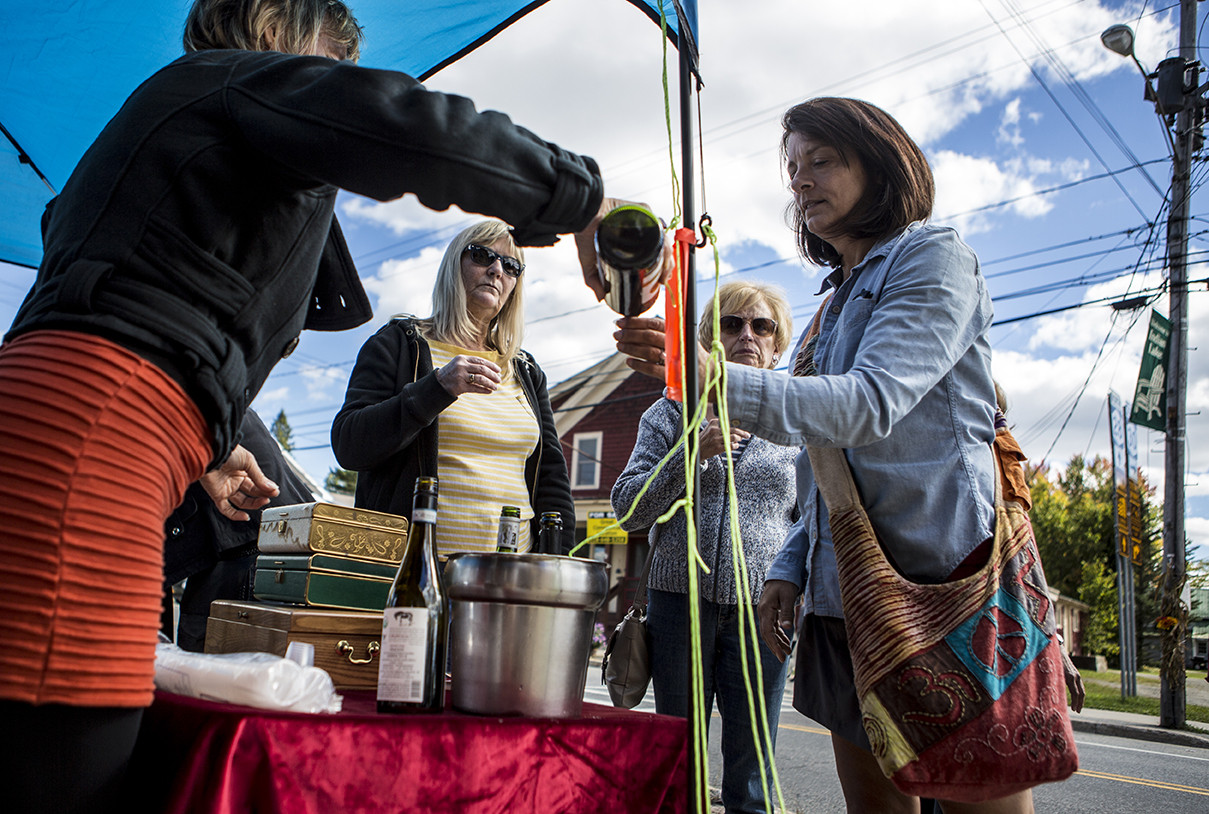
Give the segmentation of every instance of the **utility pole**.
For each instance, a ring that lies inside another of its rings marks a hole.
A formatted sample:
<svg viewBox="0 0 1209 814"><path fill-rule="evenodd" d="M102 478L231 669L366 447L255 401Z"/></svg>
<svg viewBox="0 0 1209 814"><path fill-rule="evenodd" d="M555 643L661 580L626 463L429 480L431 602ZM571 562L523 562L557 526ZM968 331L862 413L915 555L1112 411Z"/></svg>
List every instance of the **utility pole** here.
<svg viewBox="0 0 1209 814"><path fill-rule="evenodd" d="M1186 442L1187 330L1187 256L1191 157L1197 148L1203 102L1198 91L1199 67L1196 61L1197 0L1180 0L1180 42L1178 62L1167 70L1173 79L1178 76L1179 101L1175 119L1172 183L1167 233L1171 335L1168 360L1163 545L1163 583L1159 614L1176 619L1178 624L1161 634L1162 653L1160 703L1160 726L1178 729L1185 724L1186 698L1184 654L1187 617L1180 600L1186 577L1186 557L1184 515L1184 475ZM1165 100L1164 69L1172 60L1160 64L1159 104Z"/></svg>
<svg viewBox="0 0 1209 814"><path fill-rule="evenodd" d="M1187 614L1181 600L1186 578L1186 549L1184 515L1185 487L1187 356L1187 258L1191 159L1201 149L1208 83L1199 86L1200 66L1197 57L1197 0L1180 0L1180 55L1162 60L1155 73L1147 73L1134 54L1134 33L1127 25L1112 25L1100 35L1105 47L1134 61L1146 80L1146 99L1152 101L1166 128L1172 130L1172 179L1167 230L1167 252L1170 333L1168 338L1165 390L1166 407L1163 548L1163 576L1159 600L1161 657L1160 726L1178 729L1185 724L1186 706L1185 640L1187 633ZM1157 90L1150 82L1157 78Z"/></svg>

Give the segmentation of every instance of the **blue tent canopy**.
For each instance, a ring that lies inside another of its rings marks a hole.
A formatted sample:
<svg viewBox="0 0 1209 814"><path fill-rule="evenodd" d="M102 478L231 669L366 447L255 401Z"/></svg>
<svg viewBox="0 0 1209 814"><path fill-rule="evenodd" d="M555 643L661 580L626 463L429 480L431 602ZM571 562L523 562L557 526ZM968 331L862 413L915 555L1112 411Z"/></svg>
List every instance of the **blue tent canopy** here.
<svg viewBox="0 0 1209 814"><path fill-rule="evenodd" d="M85 150L133 89L150 74L182 54L180 35L191 0L40 0L35 3L0 0L0 27L5 40L0 61L0 251L0 260L36 268L41 258L40 217L46 203L65 182ZM548 0L348 0L369 35L361 60L364 65L399 70L423 79L460 58ZM658 23L661 4L668 21L669 37L695 55L697 0L628 0ZM689 36L682 39L676 4L683 10Z"/></svg>

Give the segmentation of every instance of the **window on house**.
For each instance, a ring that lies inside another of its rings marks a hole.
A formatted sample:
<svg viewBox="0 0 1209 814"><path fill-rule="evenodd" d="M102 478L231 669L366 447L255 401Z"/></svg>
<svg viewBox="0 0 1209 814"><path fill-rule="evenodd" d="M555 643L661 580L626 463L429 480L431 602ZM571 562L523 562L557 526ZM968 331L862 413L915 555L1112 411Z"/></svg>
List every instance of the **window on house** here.
<svg viewBox="0 0 1209 814"><path fill-rule="evenodd" d="M573 489L594 489L599 487L600 479L600 453L602 442L602 432L597 432L576 434L573 439L573 449L571 465L571 485Z"/></svg>

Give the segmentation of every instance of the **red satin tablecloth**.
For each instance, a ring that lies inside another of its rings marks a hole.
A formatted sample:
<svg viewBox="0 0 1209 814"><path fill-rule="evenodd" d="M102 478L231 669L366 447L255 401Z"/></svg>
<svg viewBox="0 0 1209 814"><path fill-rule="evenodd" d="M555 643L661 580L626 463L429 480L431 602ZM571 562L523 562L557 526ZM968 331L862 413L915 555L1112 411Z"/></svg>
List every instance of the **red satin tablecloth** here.
<svg viewBox="0 0 1209 814"><path fill-rule="evenodd" d="M145 716L132 767L137 789L164 812L233 814L351 814L355 812L412 812L460 814L575 814L581 812L655 812L673 814L687 811L687 722L683 719L585 704L582 717L571 719L502 718L468 715L449 710L439 715L378 715L373 692L344 692L344 710L335 715L284 713L216 703L160 692Z"/></svg>

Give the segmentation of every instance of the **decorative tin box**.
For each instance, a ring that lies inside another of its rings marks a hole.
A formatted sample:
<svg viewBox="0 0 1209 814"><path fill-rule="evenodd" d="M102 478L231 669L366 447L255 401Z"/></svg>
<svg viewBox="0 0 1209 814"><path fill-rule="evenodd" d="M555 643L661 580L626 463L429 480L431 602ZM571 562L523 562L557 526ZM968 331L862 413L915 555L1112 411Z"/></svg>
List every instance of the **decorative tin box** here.
<svg viewBox="0 0 1209 814"><path fill-rule="evenodd" d="M277 555L308 555L314 553L329 553L368 560L397 563L401 560L407 536L408 521L404 517L362 509L320 502L267 508L262 511L258 543L259 553Z"/></svg>

